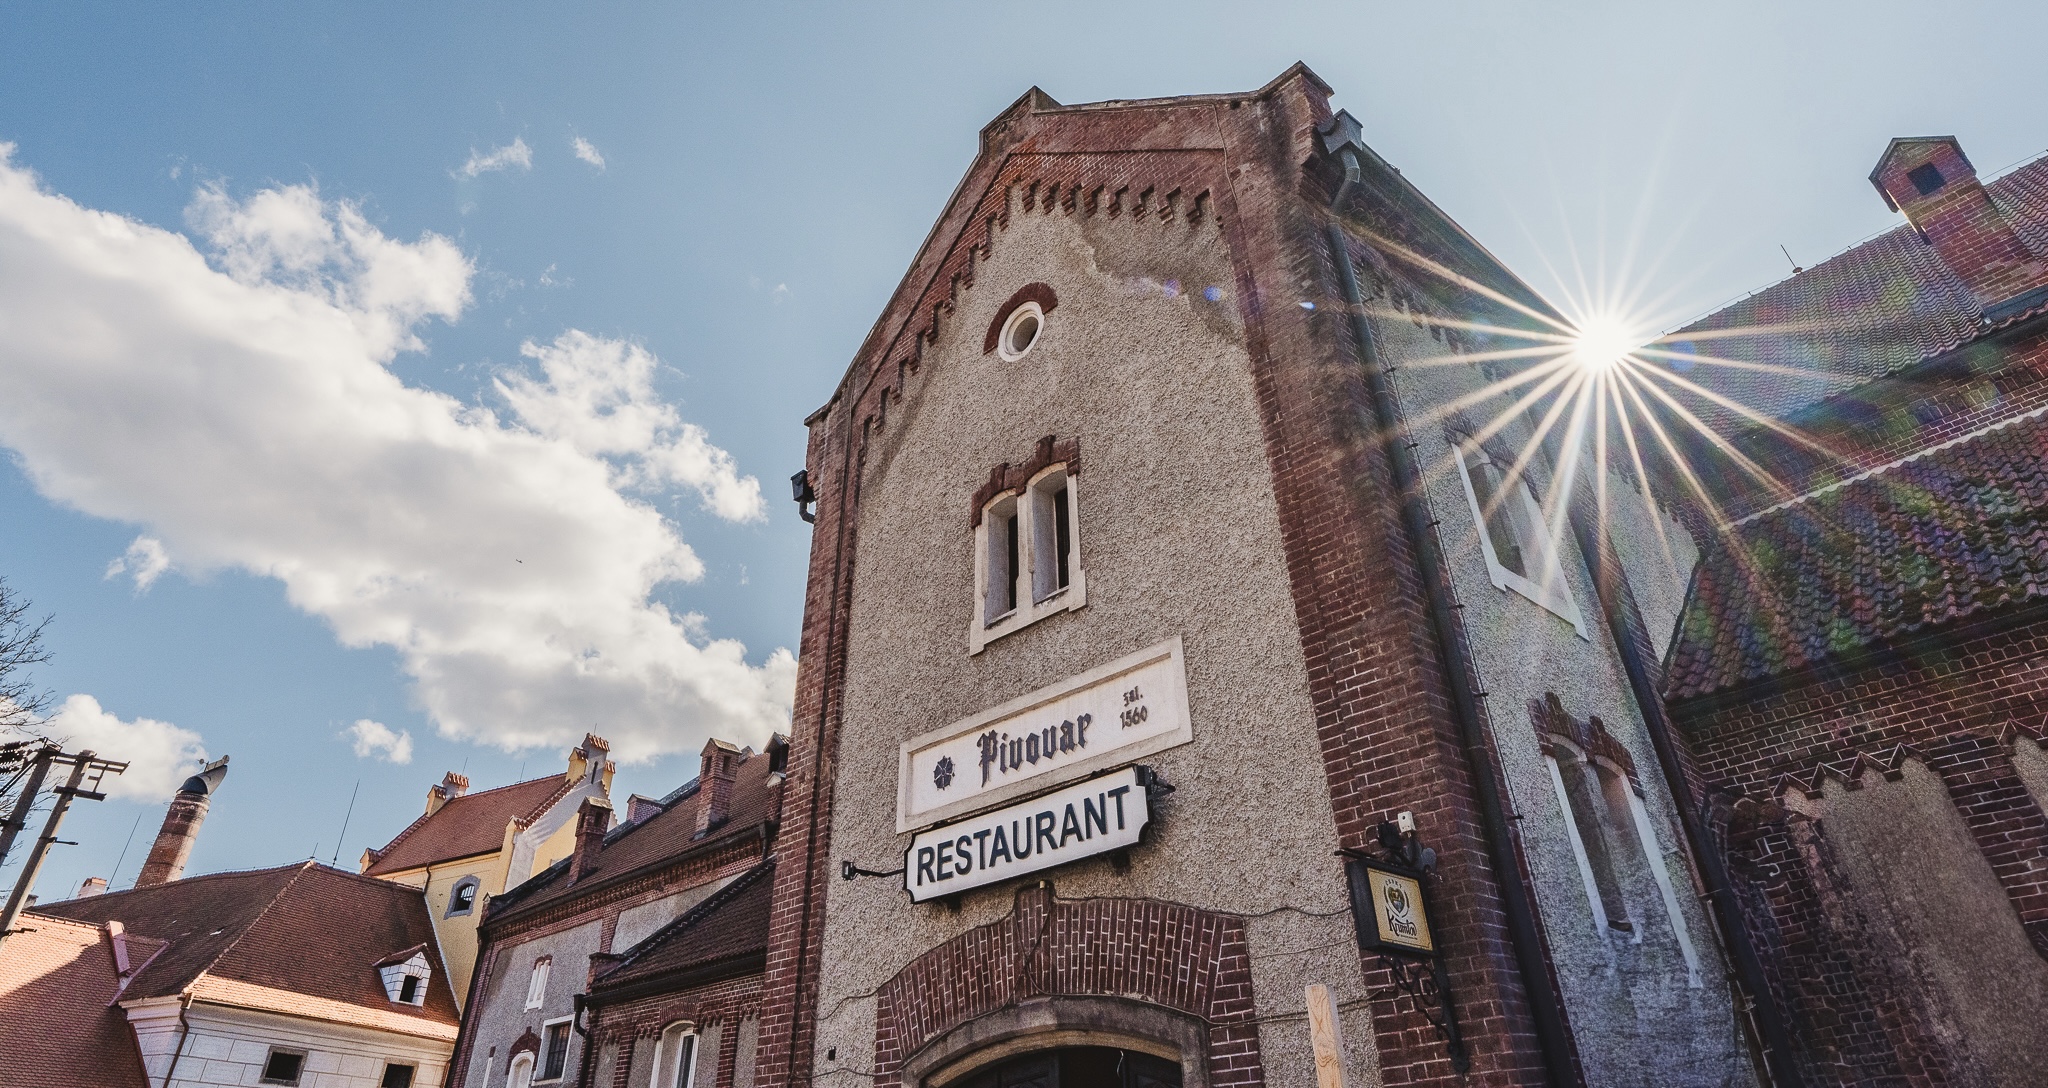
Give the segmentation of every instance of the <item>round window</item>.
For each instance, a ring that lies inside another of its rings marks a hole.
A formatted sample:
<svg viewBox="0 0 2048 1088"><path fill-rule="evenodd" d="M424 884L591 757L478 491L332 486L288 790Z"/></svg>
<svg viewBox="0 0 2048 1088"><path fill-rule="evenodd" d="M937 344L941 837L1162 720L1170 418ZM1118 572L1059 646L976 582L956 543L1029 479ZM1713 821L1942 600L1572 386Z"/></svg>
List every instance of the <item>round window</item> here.
<svg viewBox="0 0 2048 1088"><path fill-rule="evenodd" d="M1004 360L1014 361L1020 359L1029 352L1041 335L1044 325L1044 314L1038 302L1025 302L1012 312L1006 321L998 338L998 352Z"/></svg>

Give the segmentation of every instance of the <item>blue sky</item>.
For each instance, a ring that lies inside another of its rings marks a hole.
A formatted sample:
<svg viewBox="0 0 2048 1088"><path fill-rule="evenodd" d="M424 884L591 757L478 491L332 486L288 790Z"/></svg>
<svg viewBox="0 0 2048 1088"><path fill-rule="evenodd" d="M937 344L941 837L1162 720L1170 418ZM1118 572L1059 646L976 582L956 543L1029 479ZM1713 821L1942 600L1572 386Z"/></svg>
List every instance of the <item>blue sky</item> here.
<svg viewBox="0 0 2048 1088"><path fill-rule="evenodd" d="M1781 247L1807 266L1896 221L1864 179L1889 136L1954 132L1987 177L2048 146L2048 75L2031 51L2048 21L2037 5L1953 5L1934 34L1925 5L1182 4L1163 5L354 5L323 8L0 4L0 142L11 143L0 250L0 374L14 407L1 411L0 574L55 617L43 683L111 736L142 738L153 767L203 750L234 762L193 860L194 872L333 856L350 793L361 782L342 863L402 828L443 770L464 768L481 789L558 766L565 744L592 727L633 755L616 792L665 793L690 775L705 732L747 733L785 709L809 538L783 487L803 456L803 417L823 401L974 153L979 127L1034 83L1062 102L1255 89L1299 58L1331 83L1374 147L1540 291L1569 295L1583 279L1634 294L1651 325L1673 326L1789 272ZM139 774L128 795L77 808L41 888L52 897L111 870L140 818L115 882L131 881L162 809L161 778ZM137 237L107 243L96 212L136 223ZM347 731L362 720L386 730L364 757ZM609 662L616 672L582 687L576 660Z"/></svg>

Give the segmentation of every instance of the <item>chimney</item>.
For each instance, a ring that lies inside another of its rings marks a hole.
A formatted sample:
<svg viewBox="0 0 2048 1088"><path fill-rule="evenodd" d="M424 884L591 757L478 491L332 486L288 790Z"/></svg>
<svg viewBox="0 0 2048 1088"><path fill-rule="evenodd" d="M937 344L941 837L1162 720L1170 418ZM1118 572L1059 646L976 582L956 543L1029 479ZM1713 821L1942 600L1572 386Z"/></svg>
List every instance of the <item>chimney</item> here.
<svg viewBox="0 0 2048 1088"><path fill-rule="evenodd" d="M94 876L89 876L83 881L77 893L75 898L81 899L101 895L107 891L110 882L105 878Z"/></svg>
<svg viewBox="0 0 2048 1088"><path fill-rule="evenodd" d="M1954 136L1894 138L1869 177L1890 208L1902 211L1921 236L1972 292L1989 324L2048 300L2048 263L2029 249L1994 203Z"/></svg>
<svg viewBox="0 0 2048 1088"><path fill-rule="evenodd" d="M612 811L610 803L602 798L588 797L582 803L578 812L575 844L570 863L570 883L576 883L597 864L603 839L609 828Z"/></svg>
<svg viewBox="0 0 2048 1088"><path fill-rule="evenodd" d="M429 788L424 814L431 816L448 802L464 795L469 787L470 781L466 776L455 772L446 772L442 783Z"/></svg>
<svg viewBox="0 0 2048 1088"><path fill-rule="evenodd" d="M614 766L608 757L610 747L608 741L594 734L586 733L583 743L570 751L565 777L567 781L573 784L585 781L601 781L602 788L608 793Z"/></svg>
<svg viewBox="0 0 2048 1088"><path fill-rule="evenodd" d="M187 779L171 802L161 828L135 883L135 887L146 887L174 881L181 877L197 835L210 806L210 800L227 772L228 757L224 756Z"/></svg>
<svg viewBox="0 0 2048 1088"><path fill-rule="evenodd" d="M744 758L736 745L714 738L708 741L701 754L695 838L702 837L729 820L731 795L738 764Z"/></svg>

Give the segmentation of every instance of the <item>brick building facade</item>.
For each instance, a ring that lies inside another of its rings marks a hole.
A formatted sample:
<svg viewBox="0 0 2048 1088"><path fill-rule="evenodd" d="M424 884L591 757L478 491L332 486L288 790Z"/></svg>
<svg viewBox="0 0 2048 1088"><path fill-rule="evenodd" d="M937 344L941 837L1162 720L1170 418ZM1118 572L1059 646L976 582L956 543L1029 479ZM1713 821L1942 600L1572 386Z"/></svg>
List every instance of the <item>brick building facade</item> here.
<svg viewBox="0 0 2048 1088"><path fill-rule="evenodd" d="M1871 181L1908 223L1672 336L1687 351L1839 379L1832 387L1737 373L1730 390L1750 400L1772 395L1801 440L1766 430L1741 435L1738 444L1771 470L1780 486L1730 486L1686 513L1703 550L1669 656L1665 688L1769 969L1771 990L1797 1029L1799 1071L1809 1084L2015 1085L2039 1083L2048 1054L2039 1026L2048 1009L2048 756L2040 748L2047 717L2048 428L2043 365L2048 359L2048 158L1984 184L1952 137L1893 140Z"/></svg>
<svg viewBox="0 0 2048 1088"><path fill-rule="evenodd" d="M714 738L701 753L699 776L664 798L632 798L625 820L614 827L611 806L600 797L585 798L573 824L574 842L567 856L484 905L477 964L447 1084L452 1088L526 1088L530 1085L597 1085L618 1088L749 1088L767 924L766 892L781 809L787 742L776 736L762 753ZM682 1081L676 1081L675 1045L686 1038L689 1049ZM665 1040L671 1059L655 1068Z"/></svg>
<svg viewBox="0 0 2048 1088"><path fill-rule="evenodd" d="M1554 312L1366 146L1315 75L1299 65L1252 93L1064 107L1034 89L982 131L982 149L830 401L814 415L799 501L817 509L761 1010L758 1083L771 1086L1036 1085L1111 1054L1122 1085L1309 1085L1340 1069L1349 1084L1754 1084L1756 1068L1718 935L1739 915L1710 918L1688 862L1686 779L1658 703L1650 629L1676 614L1682 577L1630 591L1594 577L1634 543L1538 532L1547 458L1501 473L1534 438L1529 417L1492 428L1471 404L1502 372L1483 328L1541 326ZM1344 856L1415 858L1426 845L1435 861L1420 882L1457 1032L1423 961L1360 952Z"/></svg>

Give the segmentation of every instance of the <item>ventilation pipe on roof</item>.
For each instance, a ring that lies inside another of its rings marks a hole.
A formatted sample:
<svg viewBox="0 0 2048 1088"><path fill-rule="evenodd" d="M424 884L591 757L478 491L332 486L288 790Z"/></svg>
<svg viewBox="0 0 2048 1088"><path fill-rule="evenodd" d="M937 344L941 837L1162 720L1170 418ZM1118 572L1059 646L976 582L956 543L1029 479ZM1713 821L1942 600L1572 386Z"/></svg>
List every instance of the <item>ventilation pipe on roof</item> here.
<svg viewBox="0 0 2048 1088"><path fill-rule="evenodd" d="M1416 556L1438 652L1481 812L1484 837L1523 990L1530 1008L1548 1082L1559 1087L1583 1083L1562 1002L1552 980L1530 890L1522 880L1523 864L1509 823L1474 679L1476 675L1425 500L1419 469L1404 430L1399 409L1380 362L1342 224L1342 206L1359 182L1361 141L1358 122L1341 110L1322 133L1325 150L1341 159L1346 174L1332 202L1326 237L1344 296L1361 369L1373 407L1379 443L1389 463L1400 498L1404 532Z"/></svg>

